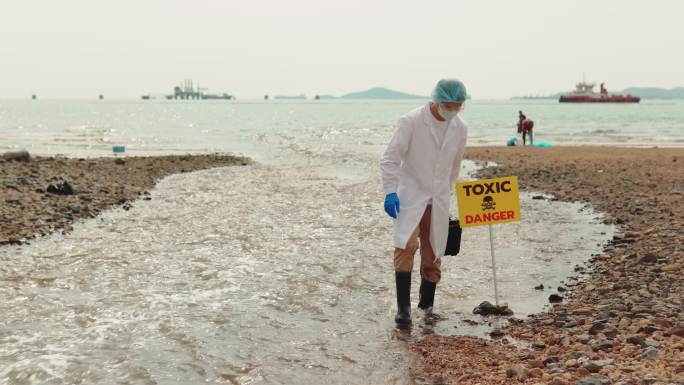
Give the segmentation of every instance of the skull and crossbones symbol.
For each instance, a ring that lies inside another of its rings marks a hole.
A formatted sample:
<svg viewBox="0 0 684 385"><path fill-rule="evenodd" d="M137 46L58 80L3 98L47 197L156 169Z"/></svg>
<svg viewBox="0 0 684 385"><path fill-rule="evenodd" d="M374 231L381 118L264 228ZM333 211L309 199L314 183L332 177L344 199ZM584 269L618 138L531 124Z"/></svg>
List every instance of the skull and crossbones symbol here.
<svg viewBox="0 0 684 385"><path fill-rule="evenodd" d="M494 199L490 196L486 196L483 198L482 205L482 210L494 210L496 205Z"/></svg>

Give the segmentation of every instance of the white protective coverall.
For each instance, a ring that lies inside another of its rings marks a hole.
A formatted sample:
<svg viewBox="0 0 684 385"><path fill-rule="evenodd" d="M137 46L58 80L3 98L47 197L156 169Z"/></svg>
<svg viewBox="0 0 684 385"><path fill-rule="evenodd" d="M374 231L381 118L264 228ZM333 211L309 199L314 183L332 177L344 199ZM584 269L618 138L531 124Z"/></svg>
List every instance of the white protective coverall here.
<svg viewBox="0 0 684 385"><path fill-rule="evenodd" d="M467 136L467 126L458 115L448 123L446 134L440 144L436 119L431 113L429 103L402 116L381 161L381 168L384 192L388 194L397 193L400 203L400 211L394 224L394 246L401 249L405 248L410 237L418 225L430 200L432 200L432 210L430 240L436 259L442 258L446 248L450 208L450 193L459 174L461 162L464 154Z"/></svg>

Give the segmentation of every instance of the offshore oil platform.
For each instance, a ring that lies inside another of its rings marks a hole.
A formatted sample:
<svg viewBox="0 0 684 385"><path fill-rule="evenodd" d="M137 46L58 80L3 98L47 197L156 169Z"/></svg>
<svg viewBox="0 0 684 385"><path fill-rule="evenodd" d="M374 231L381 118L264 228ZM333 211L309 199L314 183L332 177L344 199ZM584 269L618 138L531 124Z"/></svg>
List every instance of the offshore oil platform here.
<svg viewBox="0 0 684 385"><path fill-rule="evenodd" d="M180 99L183 100L231 100L235 97L227 93L217 94L204 93L208 88L201 88L198 81L197 87L194 86L194 82L190 79L186 79L177 86L175 86L173 94L162 96L168 100ZM144 101L156 98L150 94L149 94L141 96Z"/></svg>

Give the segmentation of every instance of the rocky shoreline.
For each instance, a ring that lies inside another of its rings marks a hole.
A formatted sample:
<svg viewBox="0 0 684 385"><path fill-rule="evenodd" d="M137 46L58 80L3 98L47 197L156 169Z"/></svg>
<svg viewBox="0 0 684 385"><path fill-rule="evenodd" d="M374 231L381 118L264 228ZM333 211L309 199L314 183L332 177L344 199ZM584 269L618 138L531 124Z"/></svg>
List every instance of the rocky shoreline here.
<svg viewBox="0 0 684 385"><path fill-rule="evenodd" d="M126 209L130 207L130 202L138 198L149 199L149 191L159 179L174 173L194 171L219 166L245 165L251 162L246 158L223 154L137 157L74 158L54 157L32 157L18 152L11 156L0 157L0 244L19 244L54 231L69 231L75 220L94 217L104 210L121 205Z"/></svg>
<svg viewBox="0 0 684 385"><path fill-rule="evenodd" d="M684 280L681 276L684 265L684 149L644 149L600 147L517 148L480 147L467 149L466 158L494 162L498 166L483 168L480 178L517 175L522 189L550 193L558 200L585 202L606 215L606 222L617 224L619 229L613 240L600 255L592 257L586 269L579 265L576 270L582 277L568 280L566 287L559 288L560 303L553 304L549 311L531 316L524 320L511 319L503 334L508 337L489 340L471 337L428 336L412 345L412 350L418 353L418 364L412 371L417 378L427 377L438 383L453 384L506 384L513 383L567 385L574 384L684 384ZM510 342L510 337L521 342L526 348L514 347Z"/></svg>

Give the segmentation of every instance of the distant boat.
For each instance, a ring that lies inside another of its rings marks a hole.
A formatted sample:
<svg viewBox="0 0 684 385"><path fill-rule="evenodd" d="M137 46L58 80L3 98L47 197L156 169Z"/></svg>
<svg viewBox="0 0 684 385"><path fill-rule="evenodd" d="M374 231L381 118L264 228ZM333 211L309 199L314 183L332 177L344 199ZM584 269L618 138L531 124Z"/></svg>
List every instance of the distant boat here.
<svg viewBox="0 0 684 385"><path fill-rule="evenodd" d="M629 94L609 94L603 83L600 84L600 93L593 92L596 83L590 83L583 81L576 84L576 89L569 93L562 94L559 98L560 103L640 103L640 97Z"/></svg>
<svg viewBox="0 0 684 385"><path fill-rule="evenodd" d="M216 94L209 94L204 92L207 88L201 88L198 83L196 88L192 80L185 79L179 86L175 86L173 94L166 95L162 96L168 100L178 99L185 100L214 100L218 99L225 100L232 100L236 98L234 96L226 93ZM142 100L148 100L152 99L151 94L141 96Z"/></svg>

